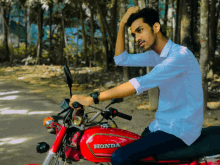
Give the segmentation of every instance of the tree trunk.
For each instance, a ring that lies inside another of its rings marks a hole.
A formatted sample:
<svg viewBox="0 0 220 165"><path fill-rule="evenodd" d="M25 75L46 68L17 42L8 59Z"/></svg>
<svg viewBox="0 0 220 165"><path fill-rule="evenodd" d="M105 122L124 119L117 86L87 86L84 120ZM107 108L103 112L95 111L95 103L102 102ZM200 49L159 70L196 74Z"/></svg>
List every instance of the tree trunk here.
<svg viewBox="0 0 220 165"><path fill-rule="evenodd" d="M121 3L120 10L120 21L126 12L126 5L127 1L121 0L120 1L120 5ZM129 79L129 68L127 67L123 67L123 74L124 80L122 81L127 82ZM124 35L126 34L126 30L125 28Z"/></svg>
<svg viewBox="0 0 220 165"><path fill-rule="evenodd" d="M101 13L98 12L98 19L100 24L100 28L102 36L102 54L104 55L103 66L104 64L104 69L107 70L109 69L108 56L108 43L106 35L106 29L104 27L103 22L101 18Z"/></svg>
<svg viewBox="0 0 220 165"><path fill-rule="evenodd" d="M191 33L193 29L192 30L192 26L191 26L193 22L191 21L193 16L192 5L192 0L183 0L183 3L181 9L182 7L182 11L181 28L181 45L185 46L193 52L193 45L192 36L193 34Z"/></svg>
<svg viewBox="0 0 220 165"><path fill-rule="evenodd" d="M216 18L215 14L216 16L216 0L212 0L211 3L210 9L209 22L209 63L210 61L209 65L209 67L210 65L209 70L213 72L213 65L215 57L216 43L216 33L217 35L216 24L217 20L214 18Z"/></svg>
<svg viewBox="0 0 220 165"><path fill-rule="evenodd" d="M89 5L90 10L91 14L90 20L91 18L90 22L90 26L91 28L90 27L91 39L92 48L93 62L93 66L96 66L96 56L94 46L94 11L93 6Z"/></svg>
<svg viewBox="0 0 220 165"><path fill-rule="evenodd" d="M25 16L24 14L25 22L25 57L27 57L27 48L28 44L27 35L28 31L27 30L27 8L25 5Z"/></svg>
<svg viewBox="0 0 220 165"><path fill-rule="evenodd" d="M60 47L59 50L60 48L60 53L58 62L61 66L63 63L63 55L64 41L64 32L62 20L62 11L60 3L58 5L60 15L59 19L60 17L60 25L59 23L60 31Z"/></svg>
<svg viewBox="0 0 220 165"><path fill-rule="evenodd" d="M77 68L78 64L78 48L79 34L79 25L77 28L77 40L76 51L75 64L75 68Z"/></svg>
<svg viewBox="0 0 220 165"><path fill-rule="evenodd" d="M201 73L202 75L202 81L204 101L204 111L208 110L207 109L208 93L208 83L207 78L208 66L207 68L208 60L208 13L208 0L201 0L200 23L200 39L201 43L200 56L200 61L199 59Z"/></svg>
<svg viewBox="0 0 220 165"><path fill-rule="evenodd" d="M18 53L19 55L20 41L20 16L21 6L19 3L18 16Z"/></svg>
<svg viewBox="0 0 220 165"><path fill-rule="evenodd" d="M182 14L182 9L181 11L182 7L181 9L182 1L183 0L178 0L177 3L177 8L176 12L177 10L176 15L177 13L176 20L176 24L175 28L176 26L175 33L176 31L175 39L175 43L180 44L180 39L181 35L180 37L181 28L181 24Z"/></svg>
<svg viewBox="0 0 220 165"><path fill-rule="evenodd" d="M42 48L42 27L43 19L42 21L43 16L43 12L41 4L38 2L38 14L37 18L38 16L38 22L37 20L38 26L38 37L37 52L37 57L36 64L41 64Z"/></svg>
<svg viewBox="0 0 220 165"><path fill-rule="evenodd" d="M152 110L156 110L158 108L159 96L159 88L157 87L153 88L148 90L149 104L149 105ZM149 0L149 7L151 7L158 11L159 11L158 6L158 0ZM146 69L147 73L148 73L154 68L152 67L147 67L147 71Z"/></svg>
<svg viewBox="0 0 220 165"><path fill-rule="evenodd" d="M164 20L163 31L165 36L167 36L167 29L168 15L168 6L169 0L165 0L165 11Z"/></svg>
<svg viewBox="0 0 220 165"><path fill-rule="evenodd" d="M101 20L104 26L104 27L106 30L108 34L110 41L110 45L111 47L115 47L115 41L112 36L112 33L109 26L107 22L106 15L106 11L105 13L103 7L102 9L98 1L95 1L95 3L99 13L100 13Z"/></svg>
<svg viewBox="0 0 220 165"><path fill-rule="evenodd" d="M174 4L174 0L171 0L171 5L170 3L171 6L170 7L172 11L171 18L171 22L170 20L171 24L171 31L170 38L173 42L174 41L175 35L175 22L174 11L175 13Z"/></svg>
<svg viewBox="0 0 220 165"><path fill-rule="evenodd" d="M3 24L3 45L5 48L6 55L4 56L6 57L5 60L9 62L10 62L10 57L11 59L10 55L10 52L8 42L8 30L9 20L9 16L7 19L6 15L10 13L7 13L7 7L3 7L2 5L2 9L1 11L3 22L2 20Z"/></svg>
<svg viewBox="0 0 220 165"><path fill-rule="evenodd" d="M87 52L87 42L85 30L84 24L83 13L82 4L80 4L80 20L82 29L82 33L83 45L83 54L85 55L86 61L86 66L89 66L89 60Z"/></svg>
<svg viewBox="0 0 220 165"><path fill-rule="evenodd" d="M199 44L200 44L197 39L197 34L199 34L198 29L199 29L198 24L198 17L200 17L198 13L198 9L199 5L198 1L192 1L193 5L193 14L191 23L192 25L192 32L191 30L193 45L193 52L195 56L198 56L200 50L199 49Z"/></svg>
<svg viewBox="0 0 220 165"><path fill-rule="evenodd" d="M53 0L49 6L50 17L49 24L50 30L49 45L49 58L51 63L52 61L52 20L53 6Z"/></svg>
<svg viewBox="0 0 220 165"><path fill-rule="evenodd" d="M116 41L115 43L117 36L117 27L118 11L118 0L112 0L112 3L113 5L111 9L111 14L110 27L111 29L113 42L112 45L110 45L109 61L109 65L110 63L112 67L114 63L113 57L114 58L115 51L115 47Z"/></svg>
<svg viewBox="0 0 220 165"><path fill-rule="evenodd" d="M77 68L78 64L78 49L79 35L79 23L77 20L77 38L76 49L75 62L75 68ZM78 14L77 13L77 15L78 15Z"/></svg>
<svg viewBox="0 0 220 165"><path fill-rule="evenodd" d="M65 28L64 17L65 17L63 13L61 12L62 27L63 31L64 43L64 47L66 47L66 56L65 57L67 66L69 67L69 54L70 54L68 49L67 40L66 33L65 32Z"/></svg>

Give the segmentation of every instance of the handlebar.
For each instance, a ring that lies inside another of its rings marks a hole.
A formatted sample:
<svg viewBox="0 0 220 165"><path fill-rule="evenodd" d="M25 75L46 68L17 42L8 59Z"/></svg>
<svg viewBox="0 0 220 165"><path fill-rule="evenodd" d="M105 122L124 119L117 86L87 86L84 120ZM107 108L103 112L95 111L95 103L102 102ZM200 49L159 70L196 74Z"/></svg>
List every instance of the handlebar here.
<svg viewBox="0 0 220 165"><path fill-rule="evenodd" d="M103 110L92 106L88 106L99 110L99 112L98 112L87 122L90 123L93 121L101 114L103 117L100 122L105 118L107 121L108 119L112 120L111 117L113 117L113 118L117 116L127 120L131 120L132 118L132 116L119 112L118 111L117 109L111 107L107 109ZM61 112L56 115L58 116L67 111L69 112L65 115L64 119L66 120L67 118L67 116L71 116L71 118L75 118L75 117L77 110L75 109L79 108L83 109L85 107L78 102L74 102L73 104L72 102L72 106L75 108L73 109L69 107L65 109ZM72 110L70 111L67 110Z"/></svg>
<svg viewBox="0 0 220 165"><path fill-rule="evenodd" d="M83 104L82 106L79 102L75 102L71 104L73 105L72 106L75 108L79 108L83 109Z"/></svg>
<svg viewBox="0 0 220 165"><path fill-rule="evenodd" d="M118 115L117 113L118 117L119 117L129 120L133 119L131 118L133 117L119 112L118 111Z"/></svg>
<svg viewBox="0 0 220 165"><path fill-rule="evenodd" d="M120 117L124 119L131 120L132 118L132 116L119 112L118 111L117 109L113 108L110 107L109 110L112 116L116 116Z"/></svg>

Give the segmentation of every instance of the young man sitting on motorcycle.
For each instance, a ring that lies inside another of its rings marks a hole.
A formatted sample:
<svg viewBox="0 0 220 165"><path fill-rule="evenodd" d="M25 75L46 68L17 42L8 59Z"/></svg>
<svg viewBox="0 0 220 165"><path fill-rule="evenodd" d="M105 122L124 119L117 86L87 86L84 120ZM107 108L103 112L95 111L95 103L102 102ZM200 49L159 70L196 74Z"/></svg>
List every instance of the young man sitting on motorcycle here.
<svg viewBox="0 0 220 165"><path fill-rule="evenodd" d="M200 136L203 122L203 97L202 80L200 68L198 62L190 50L184 47L174 43L163 35L161 31L161 26L159 22L159 16L158 12L150 8L138 9L140 8L136 6L128 9L126 13L121 20L120 23L117 39L114 59L116 64L122 66L140 66L144 67L149 66L154 66L153 70L149 73L143 76L131 79L131 80L116 87L100 93L93 93L89 97L73 95L71 99L70 105L76 101L86 106L101 101L110 100L116 98L120 98L136 94L139 94L149 89L156 87L160 88L159 104L155 119L145 130L142 134L142 138L120 148L112 154L111 161L113 165L129 165L143 158L163 153L167 151L190 145ZM124 48L124 30L126 25L130 26L132 34L142 49L147 52L136 54L129 54Z"/></svg>

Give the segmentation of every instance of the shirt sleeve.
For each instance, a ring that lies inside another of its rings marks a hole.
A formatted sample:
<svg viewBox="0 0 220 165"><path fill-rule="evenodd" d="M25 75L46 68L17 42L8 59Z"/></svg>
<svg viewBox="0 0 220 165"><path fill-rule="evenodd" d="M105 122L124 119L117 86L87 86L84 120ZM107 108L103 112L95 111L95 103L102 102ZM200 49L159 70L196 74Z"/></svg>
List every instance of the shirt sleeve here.
<svg viewBox="0 0 220 165"><path fill-rule="evenodd" d="M127 54L129 53L125 50L123 53L115 57L114 58L115 64L121 66L142 66L146 67L147 66L156 66L156 59L159 58L159 55L155 54L157 53L153 51L148 51L143 53L133 54Z"/></svg>
<svg viewBox="0 0 220 165"><path fill-rule="evenodd" d="M133 86L136 90L136 94L139 94L149 89L159 86L166 81L175 77L183 73L188 69L190 64L189 63L187 54L181 55L183 54L176 54L173 56L171 55L162 62L154 67L151 71L151 72L145 75L140 77L134 78L128 81L133 85Z"/></svg>

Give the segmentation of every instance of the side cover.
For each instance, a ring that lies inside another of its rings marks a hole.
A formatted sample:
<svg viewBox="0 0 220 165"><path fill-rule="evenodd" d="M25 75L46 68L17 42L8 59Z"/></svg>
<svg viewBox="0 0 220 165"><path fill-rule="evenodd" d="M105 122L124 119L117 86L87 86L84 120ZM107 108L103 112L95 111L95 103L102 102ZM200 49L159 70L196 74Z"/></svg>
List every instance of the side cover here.
<svg viewBox="0 0 220 165"><path fill-rule="evenodd" d="M84 133L80 142L80 146L81 152L84 158L92 162L110 162L110 159L113 152L119 148L132 142L135 140L142 138L138 135L129 131L124 130L115 128L103 128L99 126L95 126L97 127L92 127L86 130Z"/></svg>

